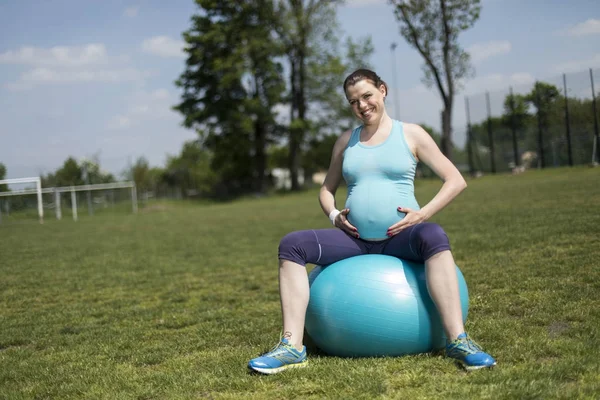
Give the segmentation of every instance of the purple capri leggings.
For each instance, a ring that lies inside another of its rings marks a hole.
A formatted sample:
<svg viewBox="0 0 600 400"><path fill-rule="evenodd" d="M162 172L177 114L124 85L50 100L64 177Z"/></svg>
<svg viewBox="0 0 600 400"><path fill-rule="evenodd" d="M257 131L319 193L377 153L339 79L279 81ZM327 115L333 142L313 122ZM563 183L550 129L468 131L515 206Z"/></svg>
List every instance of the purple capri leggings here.
<svg viewBox="0 0 600 400"><path fill-rule="evenodd" d="M390 238L382 241L372 242L356 238L337 228L328 229L296 231L288 234L281 240L279 247L279 259L292 261L301 265L311 264L326 265L354 256L366 254L381 254L393 256L411 261L422 263L437 253L450 249L448 237L442 228L434 223L421 223L407 228Z"/></svg>

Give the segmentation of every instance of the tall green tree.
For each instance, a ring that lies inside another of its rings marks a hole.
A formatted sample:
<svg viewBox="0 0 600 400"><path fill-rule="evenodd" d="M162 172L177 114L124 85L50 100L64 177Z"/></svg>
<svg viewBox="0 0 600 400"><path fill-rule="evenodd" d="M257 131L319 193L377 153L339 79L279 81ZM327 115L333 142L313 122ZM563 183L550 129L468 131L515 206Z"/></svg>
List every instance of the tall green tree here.
<svg viewBox="0 0 600 400"><path fill-rule="evenodd" d="M510 130L512 139L513 157L514 166L520 165L518 142L526 137L526 130L531 120L531 116L528 111L528 105L526 101L526 97L522 95L510 93L504 100L504 113L502 117L502 121L506 128Z"/></svg>
<svg viewBox="0 0 600 400"><path fill-rule="evenodd" d="M538 127L537 144L538 151L540 152L540 164L543 169L546 165L546 158L543 151L545 139L548 140L548 134L550 123L549 117L550 117L552 108L560 96L560 91L556 86L542 82L536 81L531 92L525 96L525 100L536 109Z"/></svg>
<svg viewBox="0 0 600 400"><path fill-rule="evenodd" d="M319 76L311 72L310 65L318 62L319 57L325 60L328 67L338 71L343 69L337 59L331 59L331 53L317 51L326 47L328 42L335 38L335 18L337 5L344 2L340 0L277 0L276 12L278 24L274 25L279 38L283 44L289 68L289 77L288 81L290 106L290 120L288 140L289 155L288 166L290 173L292 190L300 190L299 172L302 162L302 147L305 142L307 133L311 128L311 124L308 114L309 103L311 99L310 88L319 87L310 82Z"/></svg>
<svg viewBox="0 0 600 400"><path fill-rule="evenodd" d="M308 91L310 95L309 107L317 112L311 112L311 131L318 135L338 135L342 132L353 127L357 121L347 100L343 88L343 79L358 68L373 68L370 61L374 48L370 37L361 38L354 40L350 37L346 38L343 44L341 40L337 39L338 34L333 33L328 42L321 42L314 57L309 64L309 79ZM338 32L337 28L334 32Z"/></svg>
<svg viewBox="0 0 600 400"><path fill-rule="evenodd" d="M349 74L359 68L371 68L370 59L374 50L370 37L361 38L356 41L349 37L345 39L343 46L338 38L338 30L333 21L330 25L334 29L328 39L319 43L316 48L315 54L308 62L309 76L307 90L309 97L309 128L303 146L301 166L306 176L305 182L309 179L312 173L328 169L331 153L335 140L341 133L354 127L357 121L346 98L343 88L343 79ZM346 50L344 55L341 50Z"/></svg>
<svg viewBox="0 0 600 400"><path fill-rule="evenodd" d="M469 55L460 45L458 39L460 33L472 27L479 17L481 8L479 0L389 0L394 7L395 15L400 25L400 32L407 42L417 50L423 59L424 82L428 87L435 86L440 94L444 107L442 113L442 128L441 151L452 160L452 113L455 95L460 88L461 81L471 75L473 71L469 59Z"/></svg>
<svg viewBox="0 0 600 400"><path fill-rule="evenodd" d="M200 12L192 17L192 27L183 34L186 44L187 57L185 70L175 84L183 89L182 102L173 108L184 116L184 126L196 129L204 146L213 153L212 166L219 174L222 182L230 187L232 194L247 191L265 191L266 149L269 140L277 133L273 108L281 102L285 84L282 79L282 67L276 58L282 55L282 50L272 35L271 27L277 23L273 0L258 0L250 2L242 2L235 0L195 0Z"/></svg>

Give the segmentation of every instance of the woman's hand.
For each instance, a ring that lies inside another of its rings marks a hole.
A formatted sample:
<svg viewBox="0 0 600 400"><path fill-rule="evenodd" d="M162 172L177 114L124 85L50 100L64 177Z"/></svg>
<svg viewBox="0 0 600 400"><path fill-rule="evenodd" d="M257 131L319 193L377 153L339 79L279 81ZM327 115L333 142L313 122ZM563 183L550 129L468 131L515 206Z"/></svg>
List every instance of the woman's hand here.
<svg viewBox="0 0 600 400"><path fill-rule="evenodd" d="M348 208L345 208L337 215L334 222L335 226L341 229L354 237L359 238L359 235L356 227L349 223L347 216L350 211Z"/></svg>
<svg viewBox="0 0 600 400"><path fill-rule="evenodd" d="M388 237L392 237L401 231L413 225L415 225L425 221L427 219L424 214L420 211L409 209L411 208L397 207L399 212L406 213L403 219L397 223L388 228L387 235Z"/></svg>

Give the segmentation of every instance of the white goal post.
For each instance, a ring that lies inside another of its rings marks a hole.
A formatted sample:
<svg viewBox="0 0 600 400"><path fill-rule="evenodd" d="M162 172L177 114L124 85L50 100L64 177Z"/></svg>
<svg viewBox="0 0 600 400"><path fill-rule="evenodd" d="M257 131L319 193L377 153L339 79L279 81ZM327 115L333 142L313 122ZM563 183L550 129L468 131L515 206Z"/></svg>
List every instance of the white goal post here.
<svg viewBox="0 0 600 400"><path fill-rule="evenodd" d="M43 212L42 193L54 193L56 205L55 209L57 219L62 219L62 213L60 205L60 194L66 192L71 192L72 208L73 220L78 221L77 203L75 193L79 191L106 190L114 189L131 188L131 193L132 209L133 213L137 213L138 209L137 198L137 192L135 182L122 182L102 184L96 184L73 186L41 188L41 182L40 178L22 178L16 179L0 180L0 184L11 184L36 182L36 189L25 189L6 192L0 192L0 197L20 195L37 194L38 208L38 213L40 217L40 223L43 223Z"/></svg>
<svg viewBox="0 0 600 400"><path fill-rule="evenodd" d="M36 189L24 190L30 193L37 193L37 198L38 214L40 222L43 224L43 218L44 214L43 209L42 196L41 179L38 177L32 177L28 178L24 178L10 179L0 180L0 184L13 184L32 183L36 183ZM19 193L13 192L0 192L0 197L14 195Z"/></svg>

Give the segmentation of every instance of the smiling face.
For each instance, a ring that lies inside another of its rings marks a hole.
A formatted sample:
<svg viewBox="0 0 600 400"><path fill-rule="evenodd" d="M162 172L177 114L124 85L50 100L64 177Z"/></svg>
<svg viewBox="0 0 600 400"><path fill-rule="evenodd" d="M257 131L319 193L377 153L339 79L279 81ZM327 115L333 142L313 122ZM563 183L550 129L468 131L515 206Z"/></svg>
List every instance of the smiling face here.
<svg viewBox="0 0 600 400"><path fill-rule="evenodd" d="M386 113L385 108L384 101L386 93L386 88L383 83L377 88L372 81L368 79L362 79L354 84L346 87L346 96L356 117L362 121L366 125L378 124Z"/></svg>

